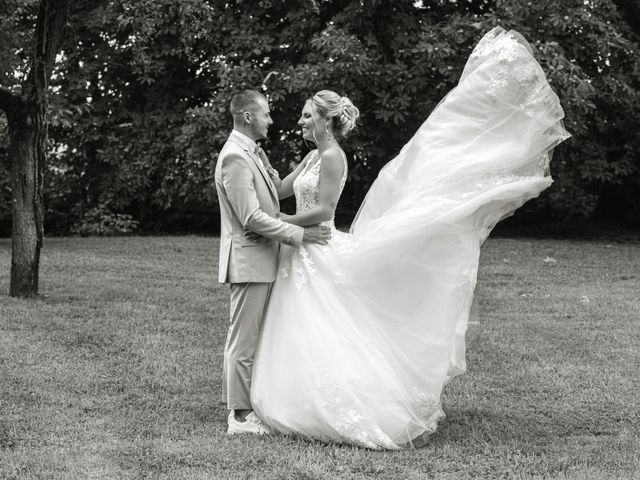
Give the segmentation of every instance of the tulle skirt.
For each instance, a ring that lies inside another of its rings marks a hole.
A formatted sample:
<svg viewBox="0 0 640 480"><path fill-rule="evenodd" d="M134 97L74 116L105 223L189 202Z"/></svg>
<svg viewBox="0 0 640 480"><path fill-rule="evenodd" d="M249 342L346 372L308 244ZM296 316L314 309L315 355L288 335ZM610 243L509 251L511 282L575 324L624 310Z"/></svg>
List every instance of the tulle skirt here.
<svg viewBox="0 0 640 480"><path fill-rule="evenodd" d="M260 417L277 431L323 440L375 448L395 449L416 446L434 431L442 416L441 391L450 378L466 370L464 340L476 280L480 246L496 223L552 184L548 169L552 148L569 136L562 126L563 110L526 42L519 34L497 28L486 34L470 56L458 86L446 96L396 158L388 163L372 186L349 233L335 231L328 246L305 245L299 248L282 247L279 276L274 284L256 357L251 390L252 405Z"/></svg>

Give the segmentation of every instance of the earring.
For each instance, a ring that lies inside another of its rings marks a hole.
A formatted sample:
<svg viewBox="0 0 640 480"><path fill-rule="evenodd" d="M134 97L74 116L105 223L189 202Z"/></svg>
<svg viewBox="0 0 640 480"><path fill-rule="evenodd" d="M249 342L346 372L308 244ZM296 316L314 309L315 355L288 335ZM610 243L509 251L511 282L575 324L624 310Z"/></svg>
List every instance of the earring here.
<svg viewBox="0 0 640 480"><path fill-rule="evenodd" d="M330 140L331 136L330 135L328 126L328 122L325 122L324 125L324 129L328 140Z"/></svg>

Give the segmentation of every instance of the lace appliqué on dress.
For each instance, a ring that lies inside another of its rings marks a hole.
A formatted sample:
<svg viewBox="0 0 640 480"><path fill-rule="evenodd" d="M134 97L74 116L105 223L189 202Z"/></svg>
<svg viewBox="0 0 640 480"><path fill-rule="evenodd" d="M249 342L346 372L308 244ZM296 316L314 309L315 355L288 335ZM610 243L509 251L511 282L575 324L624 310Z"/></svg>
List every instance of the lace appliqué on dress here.
<svg viewBox="0 0 640 480"><path fill-rule="evenodd" d="M288 278L293 270L295 285L299 291L308 281L308 277L316 272L313 260L307 248L303 245L297 247L288 247L288 251L283 255L280 261L280 274L282 278Z"/></svg>
<svg viewBox="0 0 640 480"><path fill-rule="evenodd" d="M489 77L489 86L486 93L497 103L506 103L532 117L539 111L553 109L559 104L557 97L548 84L544 73L539 65L535 60L528 42L518 34L512 31L507 32L501 28L497 27L484 36L470 56L463 74L463 78L474 71L483 72Z"/></svg>
<svg viewBox="0 0 640 480"><path fill-rule="evenodd" d="M319 205L319 188L320 166L320 159L317 149L309 159L305 168L294 181L293 187L296 203L296 213L301 213Z"/></svg>
<svg viewBox="0 0 640 480"><path fill-rule="evenodd" d="M472 189L461 194L461 198L464 200L468 200L481 194L493 188L510 183L519 182L533 177L532 176L520 175L510 175L503 175L495 177L490 177L480 181L475 184Z"/></svg>
<svg viewBox="0 0 640 480"><path fill-rule="evenodd" d="M350 405L342 393L339 386L324 369L320 369L320 401L323 412L332 412L332 418L327 420L336 432L345 442L372 449L389 448L396 448L394 442L379 427L371 429L370 425L355 405Z"/></svg>
<svg viewBox="0 0 640 480"><path fill-rule="evenodd" d="M445 415L442 409L442 405L439 397L432 395L430 395L418 390L414 387L412 390L417 406L417 410L420 415L420 420L423 422L425 430L423 434L429 435L435 432L437 428L437 424L439 420L445 417Z"/></svg>

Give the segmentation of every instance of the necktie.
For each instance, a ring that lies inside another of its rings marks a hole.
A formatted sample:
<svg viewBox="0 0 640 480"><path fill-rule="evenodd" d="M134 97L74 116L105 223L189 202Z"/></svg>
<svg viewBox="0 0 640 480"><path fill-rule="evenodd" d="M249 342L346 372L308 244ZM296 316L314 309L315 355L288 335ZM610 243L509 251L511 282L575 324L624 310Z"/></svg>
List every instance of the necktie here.
<svg viewBox="0 0 640 480"><path fill-rule="evenodd" d="M256 157L259 161L261 167L268 173L268 168L261 156L262 148L258 145L257 144L253 152Z"/></svg>

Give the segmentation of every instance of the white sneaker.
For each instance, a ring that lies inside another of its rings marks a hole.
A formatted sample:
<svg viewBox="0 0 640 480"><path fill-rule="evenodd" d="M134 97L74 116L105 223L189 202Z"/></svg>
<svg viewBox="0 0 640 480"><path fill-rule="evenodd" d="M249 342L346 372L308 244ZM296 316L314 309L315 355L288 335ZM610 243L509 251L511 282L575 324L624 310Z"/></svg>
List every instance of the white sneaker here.
<svg viewBox="0 0 640 480"><path fill-rule="evenodd" d="M238 421L235 417L234 411L232 410L229 415L228 420L228 429L227 433L231 435L236 434L248 433L260 435L271 433L269 429L266 425L264 425L254 412L250 413L243 422Z"/></svg>

